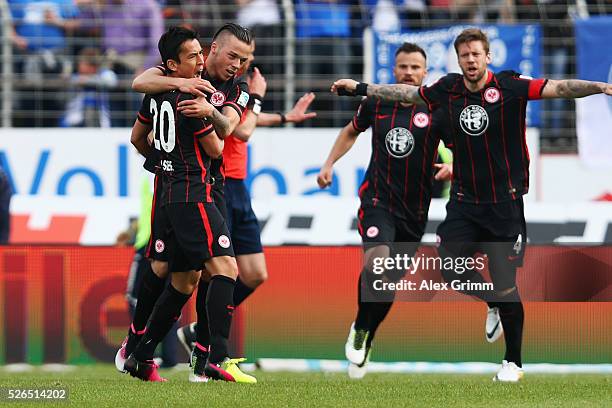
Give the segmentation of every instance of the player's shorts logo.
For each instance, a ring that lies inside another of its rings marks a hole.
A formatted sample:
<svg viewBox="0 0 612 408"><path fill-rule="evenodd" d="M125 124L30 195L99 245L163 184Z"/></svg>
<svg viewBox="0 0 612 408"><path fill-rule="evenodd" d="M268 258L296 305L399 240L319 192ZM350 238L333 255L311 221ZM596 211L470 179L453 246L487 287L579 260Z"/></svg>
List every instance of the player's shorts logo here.
<svg viewBox="0 0 612 408"><path fill-rule="evenodd" d="M429 123L429 119L428 115L422 112L420 112L415 115L414 116L413 121L414 125L420 128L426 128Z"/></svg>
<svg viewBox="0 0 612 408"><path fill-rule="evenodd" d="M500 92L497 88L491 87L485 90L484 94L484 98L487 102L492 103L493 103L497 102L500 98Z"/></svg>
<svg viewBox="0 0 612 408"><path fill-rule="evenodd" d="M230 240L229 239L226 235L222 235L218 238L218 242L221 247L225 249L229 248L230 244Z"/></svg>
<svg viewBox="0 0 612 408"><path fill-rule="evenodd" d="M374 226L372 226L368 228L366 232L366 236L370 238L373 238L379 235L379 231L378 227Z"/></svg>
<svg viewBox="0 0 612 408"><path fill-rule="evenodd" d="M390 129L385 138L385 144L390 155L396 158L403 158L411 154L414 148L415 142L414 136L412 134L409 130L401 127Z"/></svg>
<svg viewBox="0 0 612 408"><path fill-rule="evenodd" d="M469 135L474 136L478 136L482 134L487 130L489 123L488 115L485 109L478 105L470 105L463 109L460 115L460 125L462 130Z"/></svg>
<svg viewBox="0 0 612 408"><path fill-rule="evenodd" d="M211 95L210 99L210 103L215 106L220 106L224 103L226 98L224 94L220 91L216 91Z"/></svg>
<svg viewBox="0 0 612 408"><path fill-rule="evenodd" d="M165 245L163 241L159 239L158 238L155 242L155 251L158 253L162 253L165 249Z"/></svg>

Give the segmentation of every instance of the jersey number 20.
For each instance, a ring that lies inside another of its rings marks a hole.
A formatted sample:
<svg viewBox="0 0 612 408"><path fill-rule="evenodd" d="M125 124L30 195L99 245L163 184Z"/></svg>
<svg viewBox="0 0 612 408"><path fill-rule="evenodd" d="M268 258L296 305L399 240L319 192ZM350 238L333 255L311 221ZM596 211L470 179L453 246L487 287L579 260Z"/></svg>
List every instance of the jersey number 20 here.
<svg viewBox="0 0 612 408"><path fill-rule="evenodd" d="M174 114L171 103L167 101L163 101L159 110L156 100L151 99L150 106L150 112L153 116L154 142L155 149L160 150L163 148L164 151L169 153L174 149L176 140L175 129L175 123ZM166 129L166 121L167 120L168 124ZM167 129L167 134L163 133Z"/></svg>

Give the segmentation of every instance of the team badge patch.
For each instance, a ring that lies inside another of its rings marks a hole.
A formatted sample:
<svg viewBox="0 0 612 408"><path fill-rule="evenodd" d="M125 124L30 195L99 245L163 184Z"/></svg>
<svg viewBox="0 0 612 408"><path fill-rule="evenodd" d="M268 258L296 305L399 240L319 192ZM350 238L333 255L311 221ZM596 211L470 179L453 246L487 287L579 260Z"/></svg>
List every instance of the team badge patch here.
<svg viewBox="0 0 612 408"><path fill-rule="evenodd" d="M370 238L373 238L379 235L379 231L378 227L374 226L372 226L368 228L366 232L366 236Z"/></svg>
<svg viewBox="0 0 612 408"><path fill-rule="evenodd" d="M229 239L226 235L222 235L218 238L218 242L221 247L225 249L229 248L230 244L230 240Z"/></svg>
<svg viewBox="0 0 612 408"><path fill-rule="evenodd" d="M165 249L165 245L163 241L159 239L158 238L155 242L155 251L158 253L162 253Z"/></svg>
<svg viewBox="0 0 612 408"><path fill-rule="evenodd" d="M465 133L471 136L478 136L483 134L487 130L489 123L488 115L485 109L479 105L469 105L461 112L459 120L461 128Z"/></svg>
<svg viewBox="0 0 612 408"><path fill-rule="evenodd" d="M239 106L246 107L248 103L250 96L249 94L245 92L241 92L241 93L238 99L237 98L237 103Z"/></svg>
<svg viewBox="0 0 612 408"><path fill-rule="evenodd" d="M484 93L484 98L487 102L492 103L493 103L497 102L500 98L500 93L498 89L493 87L489 87L491 88L486 89Z"/></svg>
<svg viewBox="0 0 612 408"><path fill-rule="evenodd" d="M428 115L422 112L420 112L415 115L414 114L413 121L414 125L420 128L426 128L429 123L429 119Z"/></svg>
<svg viewBox="0 0 612 408"><path fill-rule="evenodd" d="M415 142L414 136L412 134L409 130L401 127L397 127L390 130L385 137L385 144L390 155L396 158L403 158L411 154L414 148Z"/></svg>
<svg viewBox="0 0 612 408"><path fill-rule="evenodd" d="M216 91L211 95L210 99L210 103L215 106L220 106L224 103L226 98L224 93L220 91Z"/></svg>

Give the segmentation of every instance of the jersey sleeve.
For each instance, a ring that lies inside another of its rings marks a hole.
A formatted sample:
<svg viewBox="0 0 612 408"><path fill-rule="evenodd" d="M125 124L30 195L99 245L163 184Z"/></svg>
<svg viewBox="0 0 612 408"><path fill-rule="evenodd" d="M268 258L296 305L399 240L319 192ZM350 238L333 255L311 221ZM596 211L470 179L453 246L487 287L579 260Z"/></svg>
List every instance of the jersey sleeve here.
<svg viewBox="0 0 612 408"><path fill-rule="evenodd" d="M214 128L212 124L208 120L201 118L188 117L181 114L181 126L188 134L192 134L195 138L199 139L213 132ZM184 100L189 100L195 98L190 94L182 93L178 99L177 103Z"/></svg>
<svg viewBox="0 0 612 408"><path fill-rule="evenodd" d="M531 100L537 100L542 98L542 92L548 80L540 78L536 79L522 75L514 71L505 71L500 73L501 81L505 83L517 96Z"/></svg>
<svg viewBox="0 0 612 408"><path fill-rule="evenodd" d="M150 111L151 98L148 94L144 96L141 106L137 115L137 120L145 125L153 125L153 119L152 115Z"/></svg>
<svg viewBox="0 0 612 408"><path fill-rule="evenodd" d="M353 118L352 122L353 126L357 131L362 132L366 130L371 126L372 122L373 114L373 110L369 98L364 98L361 102L358 108L356 113Z"/></svg>
<svg viewBox="0 0 612 408"><path fill-rule="evenodd" d="M242 117L243 113L246 109L250 97L247 82L239 78L234 84L225 102L222 106L223 108L228 106L236 110L239 116Z"/></svg>
<svg viewBox="0 0 612 408"><path fill-rule="evenodd" d="M448 88L447 83L447 76L443 77L433 84L425 86L421 86L418 91L419 95L426 103L430 108L440 105L445 100L447 93Z"/></svg>

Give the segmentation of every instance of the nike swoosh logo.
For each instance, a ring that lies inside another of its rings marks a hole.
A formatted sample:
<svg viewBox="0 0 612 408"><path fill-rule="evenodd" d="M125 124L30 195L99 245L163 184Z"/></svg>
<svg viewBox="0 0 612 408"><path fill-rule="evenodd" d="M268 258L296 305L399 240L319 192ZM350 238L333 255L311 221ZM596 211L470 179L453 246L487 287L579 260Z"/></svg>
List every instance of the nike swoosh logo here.
<svg viewBox="0 0 612 408"><path fill-rule="evenodd" d="M376 118L380 120L385 119L390 117L392 115L376 115Z"/></svg>
<svg viewBox="0 0 612 408"><path fill-rule="evenodd" d="M491 332L486 332L486 335L488 339L492 338L500 323L500 321L498 321Z"/></svg>

